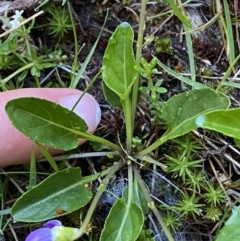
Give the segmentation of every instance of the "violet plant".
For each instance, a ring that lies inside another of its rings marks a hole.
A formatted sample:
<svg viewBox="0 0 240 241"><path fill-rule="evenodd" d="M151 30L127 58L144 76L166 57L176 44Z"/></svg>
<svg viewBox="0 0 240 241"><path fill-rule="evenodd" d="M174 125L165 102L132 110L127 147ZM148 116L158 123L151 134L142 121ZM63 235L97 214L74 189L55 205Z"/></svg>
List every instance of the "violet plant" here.
<svg viewBox="0 0 240 241"><path fill-rule="evenodd" d="M63 241L72 240L69 238L75 234L78 230L77 228L71 228L62 226L62 224L60 221L56 220L52 220L45 223L42 228L37 229L32 232L26 237L26 241L51 241Z"/></svg>

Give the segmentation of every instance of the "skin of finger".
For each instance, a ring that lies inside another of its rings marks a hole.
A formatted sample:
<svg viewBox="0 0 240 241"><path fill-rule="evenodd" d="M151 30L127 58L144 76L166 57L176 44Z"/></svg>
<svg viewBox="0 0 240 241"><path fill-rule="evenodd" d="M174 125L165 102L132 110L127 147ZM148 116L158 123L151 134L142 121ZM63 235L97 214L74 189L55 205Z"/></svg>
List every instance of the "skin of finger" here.
<svg viewBox="0 0 240 241"><path fill-rule="evenodd" d="M55 88L47 89L38 89L31 88L27 89L12 90L5 92L0 92L0 122L1 120L0 129L0 166L3 167L10 165L14 165L21 164L29 162L30 158L30 154L33 147L37 159L41 157L41 153L32 140L31 140L16 129L11 123L5 111L5 106L8 101L22 97L36 97L46 99L58 103L60 99L64 96L75 94L81 95L81 91L73 89L53 89ZM53 155L64 152L59 150L50 149L49 152ZM80 140L81 145L85 140Z"/></svg>

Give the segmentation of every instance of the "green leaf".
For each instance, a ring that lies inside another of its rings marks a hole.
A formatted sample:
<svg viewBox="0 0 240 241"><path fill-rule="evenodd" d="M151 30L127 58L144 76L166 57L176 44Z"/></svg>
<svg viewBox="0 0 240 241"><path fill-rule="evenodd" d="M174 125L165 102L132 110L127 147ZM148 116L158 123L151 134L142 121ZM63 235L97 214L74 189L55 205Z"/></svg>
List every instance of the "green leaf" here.
<svg viewBox="0 0 240 241"><path fill-rule="evenodd" d="M228 240L235 241L239 241L240 231L240 207L235 207L232 212L232 214L228 220L226 221L225 225L220 231L215 241L224 241Z"/></svg>
<svg viewBox="0 0 240 241"><path fill-rule="evenodd" d="M18 74L17 79L19 83L26 79L26 77L28 73L28 69L24 71L19 75Z"/></svg>
<svg viewBox="0 0 240 241"><path fill-rule="evenodd" d="M16 33L12 32L11 32L5 41L2 43L2 41L0 41L0 54L3 55L7 55L11 53L11 50L9 44L16 35Z"/></svg>
<svg viewBox="0 0 240 241"><path fill-rule="evenodd" d="M233 137L237 139L240 139L240 108L236 108L234 109L222 110L216 111L198 116L196 119L196 124L200 127L216 131L231 137Z"/></svg>
<svg viewBox="0 0 240 241"><path fill-rule="evenodd" d="M30 168L29 183L29 184L27 188L29 190L30 190L35 186L36 186L37 179L36 168L36 163L34 149L32 149L31 153Z"/></svg>
<svg viewBox="0 0 240 241"><path fill-rule="evenodd" d="M162 109L162 116L166 121L168 128L166 132L157 140L152 144L145 149L139 152L138 155L145 155L154 150L168 140L181 136L197 128L198 127L195 121L197 117L206 113L212 112L216 110L227 109L230 105L230 101L227 96L219 92L217 92L209 88L204 89L198 89L185 92L174 96L164 103Z"/></svg>
<svg viewBox="0 0 240 241"><path fill-rule="evenodd" d="M234 138L234 141L238 148L239 146L240 148L240 139L238 139Z"/></svg>
<svg viewBox="0 0 240 241"><path fill-rule="evenodd" d="M206 88L208 89L198 89L185 92L174 96L169 100L163 104L162 114L169 128L167 132L168 140L184 134L189 133L188 132L197 128L195 121L196 117L202 114L216 110L221 109L226 109L230 106L230 102L228 98L224 94L215 92L214 90Z"/></svg>
<svg viewBox="0 0 240 241"><path fill-rule="evenodd" d="M20 131L24 134L29 137L33 140L46 145L57 149L68 150L72 149L78 146L78 136L75 131L87 132L87 126L83 119L81 119L78 115L59 105L50 101L31 97L32 98L21 98L12 100L8 102L5 108L8 115L14 126Z"/></svg>
<svg viewBox="0 0 240 241"><path fill-rule="evenodd" d="M51 63L41 63L42 68L50 68L55 66L57 64Z"/></svg>
<svg viewBox="0 0 240 241"><path fill-rule="evenodd" d="M121 106L121 104L119 96L109 88L107 86L103 81L102 84L104 95L108 103L113 106Z"/></svg>
<svg viewBox="0 0 240 241"><path fill-rule="evenodd" d="M11 213L15 220L26 222L39 222L72 212L82 207L88 203L92 197L92 193L88 189L84 187L85 179L81 175L81 170L78 168L69 168L51 175L38 185L34 187L29 191L23 194L15 203L12 208ZM60 214L57 210L61 210L64 211Z"/></svg>
<svg viewBox="0 0 240 241"><path fill-rule="evenodd" d="M51 154L48 152L49 151L45 149L41 144L37 143L36 143L43 156L45 157L55 172L59 171L58 166Z"/></svg>
<svg viewBox="0 0 240 241"><path fill-rule="evenodd" d="M138 183L137 179L134 179L133 194L133 198L134 202L136 202L142 210L144 215L145 214L149 211L149 208L148 203L142 190L140 187L139 183ZM125 187L122 194L125 201L126 203L128 199L128 187Z"/></svg>
<svg viewBox="0 0 240 241"><path fill-rule="evenodd" d="M116 201L111 210L106 220L103 231L101 235L100 241L132 241L136 240L140 233L141 232L144 220L143 214L140 208L136 203L132 202L128 204L125 204L124 200L125 199L121 198Z"/></svg>
<svg viewBox="0 0 240 241"><path fill-rule="evenodd" d="M148 201L147 201L145 196L139 184L137 179L135 177L134 182L134 190L133 188L134 193L133 198L134 196L134 201L140 206L144 214L146 214L149 210Z"/></svg>
<svg viewBox="0 0 240 241"><path fill-rule="evenodd" d="M102 72L103 80L108 87L110 89L118 95L122 99L126 99L130 93L133 84L136 78L137 72L134 68L135 64L135 60L132 46L133 44L133 40L134 36L133 31L131 27L127 22L122 22L117 28L109 40L108 45L105 51L103 61L103 65Z"/></svg>
<svg viewBox="0 0 240 241"><path fill-rule="evenodd" d="M159 60L157 61L159 66L170 75L183 82L184 83L189 85L196 89L200 89L205 88L203 89L207 88L207 86L201 83L194 81L193 81L190 79L183 76L179 73L178 73L162 63Z"/></svg>

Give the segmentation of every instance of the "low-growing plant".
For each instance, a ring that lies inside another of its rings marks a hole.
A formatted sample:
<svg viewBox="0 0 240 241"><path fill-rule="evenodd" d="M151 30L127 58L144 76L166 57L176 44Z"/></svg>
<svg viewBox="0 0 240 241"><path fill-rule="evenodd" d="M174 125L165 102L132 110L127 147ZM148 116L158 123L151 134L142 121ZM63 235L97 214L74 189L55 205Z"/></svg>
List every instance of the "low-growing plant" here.
<svg viewBox="0 0 240 241"><path fill-rule="evenodd" d="M193 194L189 195L188 193L184 193L181 200L176 203L175 209L181 213L181 215L186 217L191 216L196 220L196 215L201 215L202 211L203 204L199 204L199 198L201 197L196 197L195 194Z"/></svg>
<svg viewBox="0 0 240 241"><path fill-rule="evenodd" d="M182 153L182 155L178 155L175 157L171 156L167 156L168 160L167 164L169 173L170 172L173 173L174 176L180 176L182 179L185 184L186 179L188 178L188 179L192 177L193 175L193 173L192 173L194 169L201 167L202 160L192 160L188 153L190 153L186 149L187 153Z"/></svg>
<svg viewBox="0 0 240 241"><path fill-rule="evenodd" d="M155 56L149 64L143 58L140 62L139 53L135 59L133 49L134 34L132 28L127 22L123 22L116 29L109 40L103 59L102 70L103 88L106 99L110 105L122 108L125 120L126 135L116 143L89 133L85 122L73 112L47 100L35 98L21 98L9 101L6 106L6 112L15 127L39 145L43 144L50 147L65 150L77 148L79 137L105 146L108 152L101 153L113 163L107 169L88 176L82 176L80 167L76 168L70 167L58 171L58 165L49 157L49 161L54 171L49 177L26 192L15 202L11 209L11 213L14 220L22 222L40 222L56 218L70 213L88 205L87 211L79 228L65 227L53 220L57 232L60 236L55 240L75 240L84 235L92 221L93 214L102 195L106 190L108 183L115 174L124 167L127 171L128 186L122 190L122 196L116 199L107 216L99 241L122 240L135 241L144 237L149 238L149 232L144 227L144 222L150 209L169 241L174 240L168 227L175 229L174 217L163 218L159 209L155 203L140 171L146 166L152 164L181 177L187 186L192 182L192 191L184 191L181 200L178 200L172 209L180 213L181 218L190 216L196 219L197 215L203 215L204 204L200 202L201 196L197 196L197 192L203 191L200 182L205 178L201 175L195 177L196 171L201 169L202 160L195 158L194 154L199 147L198 143L176 139L200 127L216 131L240 140L240 124L238 120L240 108L230 108L230 99L220 91L221 88L214 90L190 79L178 77L191 87L183 93L175 95L165 102L159 100L162 94L168 90L161 87L162 81L158 80L154 85L152 77L155 73L154 66L163 66ZM133 137L136 106L134 99L139 95L141 91L147 93L151 102L150 109L154 110L153 116L165 121L167 130L160 130L164 133L147 145L139 140L140 137ZM178 145L179 153L174 157L168 155L169 162L166 169L151 153L170 140L175 141ZM215 206L221 203L223 196L221 190L212 186L208 186L203 196L208 200L213 212L218 210ZM91 191L86 184L98 179L103 178L96 191ZM139 73L148 80L146 87L134 88L139 85ZM178 17L188 26L188 20L178 11ZM219 214L212 214L207 210L207 216L217 220ZM144 37L139 33L139 39ZM49 223L44 224L47 228ZM172 72L167 67L167 71Z"/></svg>
<svg viewBox="0 0 240 241"><path fill-rule="evenodd" d="M161 87L162 81L163 80L158 79L154 85L154 83L151 75L157 72L156 66L157 64L157 57L153 57L149 64L144 58L141 58L141 66L135 66L135 69L141 73L143 77L147 79L148 83L147 87L142 86L138 89L142 92L144 92L148 94L149 106L149 108L154 119L156 121L161 119L161 108L160 95L167 92L166 88Z"/></svg>
<svg viewBox="0 0 240 241"><path fill-rule="evenodd" d="M52 36L62 38L68 31L72 30L72 26L71 21L69 14L65 8L63 8L59 6L59 7L48 8L47 12L48 11L50 13L51 17L48 18L49 22L47 26L49 30L49 34L54 35Z"/></svg>
<svg viewBox="0 0 240 241"><path fill-rule="evenodd" d="M206 188L205 186L205 191L206 191L204 195L203 195L207 203L208 203L213 206L221 205L225 200L225 195L221 187L214 187L213 184L209 183L208 182Z"/></svg>
<svg viewBox="0 0 240 241"><path fill-rule="evenodd" d="M220 218L222 215L222 210L221 212L220 207L216 207L213 205L209 206L208 206L205 211L206 212L205 216L206 218L215 222L220 220Z"/></svg>
<svg viewBox="0 0 240 241"><path fill-rule="evenodd" d="M156 52L159 53L164 53L171 54L172 51L171 46L171 41L170 37L166 37L162 38L155 37L154 41L156 49Z"/></svg>
<svg viewBox="0 0 240 241"><path fill-rule="evenodd" d="M196 192L200 193L202 188L203 183L205 183L206 175L204 173L203 169L199 169L197 168L193 170L190 175L186 180L185 183L189 188L193 189L194 192Z"/></svg>
<svg viewBox="0 0 240 241"><path fill-rule="evenodd" d="M43 70L45 69L54 67L63 62L67 60L67 56L63 54L61 50L57 49L53 51L48 50L45 45L43 48L43 54L41 55L37 52L37 48L32 42L29 35L34 26L35 21L33 19L31 23L27 28L25 25L21 26L14 31L12 31L9 35L4 41L0 41L0 68L3 72L1 76L0 85L3 90L12 89L11 87L12 85L17 87L22 85L24 80L29 73L34 77L35 81L35 87L40 87L40 83L39 78ZM10 29L21 23L24 19L21 15L23 12L16 11L15 15L12 17L15 21L11 21L6 17L0 19L3 23L2 27ZM9 73L10 70L12 74L6 75L5 73Z"/></svg>
<svg viewBox="0 0 240 241"><path fill-rule="evenodd" d="M163 212L163 219L166 224L167 227L172 231L176 231L181 225L181 217L180 217L178 212L175 212L171 210L167 210L164 214Z"/></svg>
<svg viewBox="0 0 240 241"><path fill-rule="evenodd" d="M152 236L152 230L143 228L137 240L138 241L154 241L153 237Z"/></svg>

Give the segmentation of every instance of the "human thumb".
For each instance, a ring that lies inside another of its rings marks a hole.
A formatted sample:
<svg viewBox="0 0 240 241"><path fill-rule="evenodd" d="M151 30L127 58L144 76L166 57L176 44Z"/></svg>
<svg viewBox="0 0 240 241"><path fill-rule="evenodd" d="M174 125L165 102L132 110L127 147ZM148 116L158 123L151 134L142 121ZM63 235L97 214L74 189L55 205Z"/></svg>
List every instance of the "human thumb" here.
<svg viewBox="0 0 240 241"><path fill-rule="evenodd" d="M59 104L66 108L71 109L79 98L81 96L82 92L78 90L65 88L29 88L27 89L23 89L13 90L5 92L0 92L0 162L0 166L5 166L17 164L21 164L29 162L31 153L33 146L33 141L31 140L16 129L12 124L7 115L5 110L5 106L7 102L13 99L24 97L34 97L46 99ZM85 120L88 126L88 131L93 133L97 127L100 121L101 115L101 111L99 106L95 99L89 94L85 94L74 110L75 113ZM35 152L36 158L40 158L41 154L38 148L34 145ZM62 152L62 151L50 149L50 153L54 155L55 154ZM84 141L80 141L80 145L81 143Z"/></svg>

